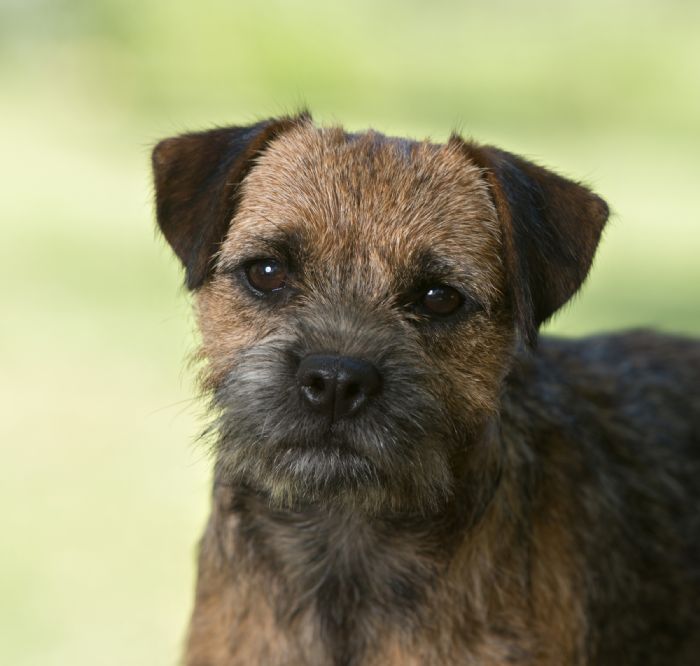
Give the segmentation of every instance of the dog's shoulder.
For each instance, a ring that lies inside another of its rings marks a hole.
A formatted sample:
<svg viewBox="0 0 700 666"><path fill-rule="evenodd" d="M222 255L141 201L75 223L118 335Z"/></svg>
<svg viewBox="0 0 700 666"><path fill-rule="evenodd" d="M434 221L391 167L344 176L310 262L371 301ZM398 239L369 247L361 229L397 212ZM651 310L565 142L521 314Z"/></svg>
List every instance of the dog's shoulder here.
<svg viewBox="0 0 700 666"><path fill-rule="evenodd" d="M690 438L700 422L700 341L688 337L645 330L635 330L627 332L599 335L578 339L543 336L534 351L523 351L516 356L514 366L506 384L506 401L512 405L520 403L534 407L546 403L552 416L572 416L577 413L601 412L615 416L619 423L628 421L647 428L662 424L674 431L682 427Z"/></svg>
<svg viewBox="0 0 700 666"><path fill-rule="evenodd" d="M526 450L541 471L556 468L577 483L589 482L617 493L624 487L635 488L654 502L669 506L700 496L696 480L700 464L700 342L680 336L637 330L629 332L573 339L543 337L535 350L519 353L506 383L502 405L501 419L504 436L515 450Z"/></svg>
<svg viewBox="0 0 700 666"><path fill-rule="evenodd" d="M572 559L596 583L584 592L590 620L595 628L588 639L597 663L662 663L682 645L689 655L697 651L697 624L700 611L699 522L697 517L700 495L697 480L700 469L700 343L684 337L641 330L573 340L542 337L536 349L518 353L503 396L501 426L504 442L516 464L511 468L512 482L530 490L528 509L536 532L545 534L558 526L559 534L573 535ZM625 571L624 586L616 576Z"/></svg>
<svg viewBox="0 0 700 666"><path fill-rule="evenodd" d="M700 340L675 334L664 333L646 329L637 329L628 331L597 335L576 339L542 336L536 354L539 359L578 371L606 375L616 374L620 377L637 381L643 376L654 378L673 375L679 378L686 376L697 380L700 372Z"/></svg>

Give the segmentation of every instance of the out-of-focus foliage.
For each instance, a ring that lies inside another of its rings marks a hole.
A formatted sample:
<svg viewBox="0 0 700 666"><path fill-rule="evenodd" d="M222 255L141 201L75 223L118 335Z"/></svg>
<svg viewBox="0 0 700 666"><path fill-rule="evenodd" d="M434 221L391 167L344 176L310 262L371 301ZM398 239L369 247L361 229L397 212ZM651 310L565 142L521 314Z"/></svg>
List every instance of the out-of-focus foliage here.
<svg viewBox="0 0 700 666"><path fill-rule="evenodd" d="M208 471L205 451L190 444L201 426L193 385L181 363L196 344L176 262L153 230L148 164L149 145L162 136L215 124L244 122L308 105L319 121L442 140L454 129L526 155L587 182L609 200L615 213L585 292L549 328L569 335L624 326L648 325L700 333L700 199L700 5L678 0L467 2L272 0L265 2L130 0L0 0L0 269L3 323L0 329L0 447L0 518L4 533L0 545L0 662L20 666L174 664L192 593L194 541L206 514Z"/></svg>

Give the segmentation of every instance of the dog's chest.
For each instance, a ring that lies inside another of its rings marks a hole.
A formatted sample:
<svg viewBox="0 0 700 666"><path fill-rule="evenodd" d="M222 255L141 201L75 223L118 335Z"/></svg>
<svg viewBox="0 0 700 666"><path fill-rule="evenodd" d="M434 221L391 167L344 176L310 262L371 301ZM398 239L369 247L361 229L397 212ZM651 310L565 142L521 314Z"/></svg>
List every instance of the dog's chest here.
<svg viewBox="0 0 700 666"><path fill-rule="evenodd" d="M351 644L328 641L317 619L310 615L300 620L294 627L281 627L276 623L272 609L261 607L240 618L240 624L228 628L226 644L209 643L202 654L203 658L187 661L188 666L247 666L251 664L264 664L268 666L483 666L502 666L506 664L518 664L522 666L561 666L560 662L546 658L535 658L528 648L516 639L506 639L501 635L484 633L476 637L456 636L442 631L413 633L408 629L395 627L388 631L380 626L375 628L373 639L365 645L360 645L367 636L354 636Z"/></svg>
<svg viewBox="0 0 700 666"><path fill-rule="evenodd" d="M484 611L453 590L462 588L448 577L427 548L401 539L378 539L352 524L327 523L263 526L264 533L246 530L247 547L218 538L216 551L211 543L203 552L224 554L224 558L199 570L218 571L220 575L200 582L189 642L188 666L233 666L238 664L364 666L471 664L487 666L510 663L537 666L550 663L533 659L529 644L531 639L515 628L509 628L504 618L494 619L499 631L492 631L484 620Z"/></svg>

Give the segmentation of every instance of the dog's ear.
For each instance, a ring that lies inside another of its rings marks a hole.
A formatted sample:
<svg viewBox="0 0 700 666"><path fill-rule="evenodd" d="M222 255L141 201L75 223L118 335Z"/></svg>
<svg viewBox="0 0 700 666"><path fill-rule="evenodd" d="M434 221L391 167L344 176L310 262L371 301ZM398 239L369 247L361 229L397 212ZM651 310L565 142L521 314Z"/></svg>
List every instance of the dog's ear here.
<svg viewBox="0 0 700 666"><path fill-rule="evenodd" d="M504 249L506 266L517 323L526 342L531 345L535 344L539 326L574 295L587 276L609 212L606 202L583 186L521 158L496 148L464 142L458 137L452 137L462 143L468 157L483 169L504 231Z"/></svg>
<svg viewBox="0 0 700 666"><path fill-rule="evenodd" d="M311 120L306 112L298 116L266 120L250 126L218 128L210 131L185 134L159 142L152 152L152 163L154 175L157 221L162 232L185 267L187 288L195 289L202 285L213 269L212 259L224 239L238 204L240 184L254 164L254 160L274 138L296 125Z"/></svg>

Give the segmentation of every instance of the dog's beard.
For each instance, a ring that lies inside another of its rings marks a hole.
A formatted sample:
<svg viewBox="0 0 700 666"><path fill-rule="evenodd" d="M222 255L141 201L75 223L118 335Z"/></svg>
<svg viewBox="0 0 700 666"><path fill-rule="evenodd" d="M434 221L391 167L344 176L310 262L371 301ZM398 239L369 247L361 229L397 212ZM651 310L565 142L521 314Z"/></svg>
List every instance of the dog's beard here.
<svg viewBox="0 0 700 666"><path fill-rule="evenodd" d="M363 411L352 418L331 422L305 410L296 387L295 369L298 355L287 338L271 339L240 354L235 367L215 392L214 401L218 416L213 428L217 443L218 472L230 481L243 483L266 494L274 506L290 508L321 502L343 502L373 513L382 510L434 512L452 496L455 484L450 461L460 428L444 412L423 371L394 350L379 361L384 378L383 391Z"/></svg>

